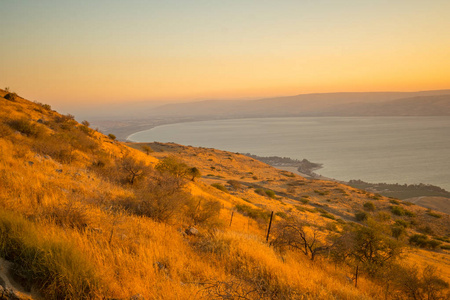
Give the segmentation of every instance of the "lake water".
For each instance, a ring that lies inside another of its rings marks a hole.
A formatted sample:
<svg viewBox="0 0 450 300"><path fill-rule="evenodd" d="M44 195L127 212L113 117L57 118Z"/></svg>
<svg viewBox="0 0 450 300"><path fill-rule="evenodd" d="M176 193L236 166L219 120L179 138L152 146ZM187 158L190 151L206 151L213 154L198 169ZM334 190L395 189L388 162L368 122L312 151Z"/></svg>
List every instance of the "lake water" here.
<svg viewBox="0 0 450 300"><path fill-rule="evenodd" d="M305 158L313 162L323 163L323 168L317 171L320 175L341 180L360 179L368 182L405 183L423 183L436 185L450 191L450 117L302 117L300 118L271 118L207 121L166 125L133 134L127 139L138 142L173 142L186 145L209 147L235 152L250 153L262 156L278 156L299 159Z"/></svg>

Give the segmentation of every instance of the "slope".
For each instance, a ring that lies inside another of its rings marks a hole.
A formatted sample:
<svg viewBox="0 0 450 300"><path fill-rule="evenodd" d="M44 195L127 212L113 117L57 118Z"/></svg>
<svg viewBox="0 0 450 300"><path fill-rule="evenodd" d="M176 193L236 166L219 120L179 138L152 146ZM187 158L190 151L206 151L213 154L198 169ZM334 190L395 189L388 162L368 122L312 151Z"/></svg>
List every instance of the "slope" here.
<svg viewBox="0 0 450 300"><path fill-rule="evenodd" d="M348 228L367 228L371 220L380 219L386 229L397 223L407 224L402 240L423 230L428 241L424 250L405 248L405 264L417 263L419 270L425 268L425 262L441 266L440 277L449 276L448 252L430 241L441 242L441 246L448 246L449 216L432 212L420 207L372 194L333 182L309 180L288 172L276 169L245 156L213 149L196 148L172 144L128 145L118 142L90 128L88 122L77 123L71 115L60 115L45 104L33 103L6 91L0 92L0 255L11 264L10 277L35 299L281 299L378 299L385 294L385 284L365 271L360 274L357 286L346 278L355 272L351 264L331 260L330 253L336 253L328 242L330 238L342 236ZM299 250L275 247L280 233L277 228L293 217L306 221L307 234L313 233L317 243L330 250L320 253L313 259ZM268 244L265 238L271 210L276 213ZM407 295L400 285L392 295ZM355 215L364 211L369 223ZM365 203L373 203L369 211ZM445 286L438 293L445 293ZM419 285L419 292L426 291Z"/></svg>

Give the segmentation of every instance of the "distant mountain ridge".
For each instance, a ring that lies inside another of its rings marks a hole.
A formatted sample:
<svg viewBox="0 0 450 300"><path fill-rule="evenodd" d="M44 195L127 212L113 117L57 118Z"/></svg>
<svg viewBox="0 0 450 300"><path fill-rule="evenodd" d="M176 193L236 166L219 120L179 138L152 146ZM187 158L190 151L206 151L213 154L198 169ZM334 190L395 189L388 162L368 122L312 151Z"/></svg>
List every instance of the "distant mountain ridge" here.
<svg viewBox="0 0 450 300"><path fill-rule="evenodd" d="M256 100L209 100L197 102L168 104L155 108L150 112L150 116L193 117L203 117L207 116L222 118L259 117L319 116L443 116L450 115L450 90L439 90L435 91L409 92L383 92L361 93L339 93L305 94L293 96L268 98Z"/></svg>

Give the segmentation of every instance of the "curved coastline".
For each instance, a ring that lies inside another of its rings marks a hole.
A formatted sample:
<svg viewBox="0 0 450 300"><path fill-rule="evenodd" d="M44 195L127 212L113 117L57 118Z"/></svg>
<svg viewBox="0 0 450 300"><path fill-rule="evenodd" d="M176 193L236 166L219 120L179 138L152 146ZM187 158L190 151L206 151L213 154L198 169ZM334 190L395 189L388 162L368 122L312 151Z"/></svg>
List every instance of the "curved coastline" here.
<svg viewBox="0 0 450 300"><path fill-rule="evenodd" d="M140 129L142 130L137 130L133 132L131 130L127 131L131 134L127 135L127 140L131 142L151 142L150 140L146 139L145 138L145 134L139 138L136 137L135 134L144 132L155 128L164 125L173 125L179 123L193 123L209 121L209 122L213 121L224 121L223 119L217 120L204 120L206 119L200 120L191 120L193 119L185 120L187 119L182 120L178 119L178 120L173 119L169 120L167 119L163 120L161 119L157 121L159 122L153 122L153 124L146 124L147 126L139 128L137 127L133 127L136 129ZM389 176L385 178L384 176L371 176L374 178L367 177L369 178L363 178L365 177L358 176L358 173L350 177L348 176L344 178L338 177L335 173L333 177L333 174L326 174L328 175L322 176L312 176L308 174L310 178L314 178L318 179L322 177L324 179L325 176L329 178L326 179L338 178L333 180L342 182L343 181L348 181L352 179L361 179L366 181L367 182L383 182L385 181L389 183L394 183L398 182L402 183L405 182L409 184L412 184L420 182L425 182L430 183L437 186L441 186L440 185L439 183L443 180L435 182L429 180L428 181L426 176L423 176L422 181L418 180L420 178L414 178L417 179L413 181L411 180L398 180L394 181L389 178ZM222 149L227 149L224 145L224 140L226 145L226 141L231 138L235 139L233 133L229 132L228 124L226 123L222 127L221 122L219 122L217 128L215 126L208 129L208 134L213 134L217 136L217 135L219 131L217 131L225 128L227 131L225 135L220 137L219 141L215 148ZM190 142L188 140L189 136L189 132L193 130L198 132L200 129L195 126L186 125L187 128L193 127L189 130L188 128L185 133L184 126L182 126L175 131L177 131L177 135L172 137L171 135L168 136L171 141L182 144L186 144L187 146ZM294 152L292 150L277 152L275 150L278 148L271 147L268 151L260 153L257 153L262 156L266 156L277 155L279 152L279 156L294 157L290 155ZM254 153L256 152L252 152L263 142L257 140L258 144L253 144L254 137L254 133L252 137L252 135L249 136L252 138L252 142L250 142L252 146L250 148L240 147L230 151L235 152L240 152L242 153L247 152ZM264 121L265 123L264 124L267 128L263 130L268 130L266 133L271 136L274 140L276 142L279 136L276 133L278 129L283 129L281 128L272 128L271 130L272 125L272 121ZM305 152L303 157L307 157L313 161L317 161L327 164L323 166L328 169L327 165L328 165L329 161L320 159L324 155L313 157L306 155L310 152ZM351 122L345 121L345 123L338 118L337 120L334 118L324 118L327 119L332 119L331 122L336 123L336 121L341 122L337 125L343 124L347 127L344 127L346 130L348 126L347 123L351 125L353 121ZM158 132L155 132L154 138L160 141L164 141L164 136L164 135L159 134L159 130ZM249 120L250 118L244 118L244 120L247 119L251 130L253 128L256 126L254 122L259 123L255 120ZM332 135L328 134L327 138L330 138L331 141L340 141L340 137L338 140L338 135ZM379 141L385 145L396 145L392 143L392 137L391 140L386 141L384 140ZM275 167L292 167L280 162L279 162ZM349 168L356 167L354 166L354 162L350 161L349 160L349 165L346 166L347 170ZM394 124L396 127L398 122L397 122L395 118L389 118L388 122L395 122ZM360 133L360 138L366 140L371 136L367 135L361 135ZM406 171L412 171L411 169L413 168L411 164L410 163L407 167ZM293 146L296 146L291 143L286 147L291 147L288 149L294 149ZM246 125L245 122L238 122L238 126ZM419 161L423 165L427 161L424 159ZM351 137L350 141L351 143L355 143L355 139ZM419 165L415 167L416 171L414 172L420 172L417 168L421 166ZM181 140L177 139L176 136L184 137ZM365 119L363 125L367 126L366 125L368 124L366 120ZM328 151L327 148L320 148L325 150L321 152L325 152ZM305 174L304 170L299 170L301 174L302 173ZM384 117L382 121L384 127L385 119ZM404 123L405 123L404 120L401 120L400 125ZM404 126L399 128L407 128L409 131L409 127L407 127ZM318 134L322 131L318 131L316 135L317 136L321 136ZM307 126L311 127L310 124L306 123L305 126ZM371 173L370 168L365 171ZM398 159L403 159L403 156L399 156ZM277 125L278 121L276 120L273 120ZM195 141L195 135L191 138ZM235 118L237 119L232 119L234 120L243 119L241 118ZM437 123L439 126L442 121L440 121L437 119L440 123ZM279 123L284 127L284 123ZM165 142L170 142L166 138ZM248 144L248 139L244 141ZM171 131L167 129L163 129L165 130L170 132ZM205 141L204 137L201 141ZM410 147L414 146L415 145L411 144ZM359 174L363 171L359 170ZM409 122L405 124L409 125L408 123L412 123L410 122ZM330 125L326 123L325 123L324 125ZM379 132L383 134L384 131ZM402 175L403 177L402 178L406 176L407 175ZM182 131L178 131L182 129L184 129ZM153 134L149 134L150 137ZM391 136L389 135L385 135L389 137ZM405 150L400 148L399 150ZM448 121L447 123L446 127L447 125L448 127ZM429 145L432 141L428 143ZM393 178L396 179L400 179L398 178ZM266 119L268 118L264 118L262 119ZM304 125L302 122L302 126ZM127 129L131 129L130 127ZM255 134L257 133L259 132L255 132ZM309 135L312 133L308 133ZM235 142L237 143L239 140ZM310 150L312 149L308 149L306 150ZM192 145L196 146L195 144ZM406 147L401 146L404 148ZM378 153L374 153L377 154L378 156ZM299 159L298 157L295 158ZM324 140L324 138L321 139ZM201 143L200 146L202 146ZM413 164L416 165L416 163ZM320 170L319 173L321 173ZM338 179L341 178L341 180ZM274 118L269 118L272 119ZM285 119L287 118L282 118ZM295 119L297 118L292 118ZM155 126L150 126L153 125ZM323 125L322 128L324 127ZM371 133L373 132L368 132ZM446 135L448 134L443 134ZM419 154L421 153L416 153ZM339 166L342 167L344 166ZM377 174L380 175L382 174Z"/></svg>

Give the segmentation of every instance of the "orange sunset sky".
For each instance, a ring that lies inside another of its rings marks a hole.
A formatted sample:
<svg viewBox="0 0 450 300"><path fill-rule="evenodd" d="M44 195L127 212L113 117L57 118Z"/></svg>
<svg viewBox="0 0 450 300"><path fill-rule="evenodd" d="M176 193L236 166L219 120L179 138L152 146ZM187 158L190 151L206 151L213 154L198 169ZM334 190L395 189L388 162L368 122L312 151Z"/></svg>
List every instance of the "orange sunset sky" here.
<svg viewBox="0 0 450 300"><path fill-rule="evenodd" d="M3 0L0 5L3 14L0 20L0 84L27 98L47 103L57 107L128 101L137 101L251 98L319 92L362 91L412 91L450 88L450 0L383 0L375 1L355 0L315 1L213 0L203 1L177 0L157 1L129 0L65 1L33 0L27 1Z"/></svg>

